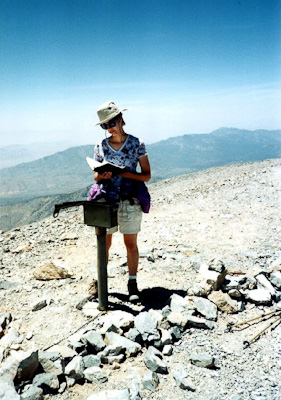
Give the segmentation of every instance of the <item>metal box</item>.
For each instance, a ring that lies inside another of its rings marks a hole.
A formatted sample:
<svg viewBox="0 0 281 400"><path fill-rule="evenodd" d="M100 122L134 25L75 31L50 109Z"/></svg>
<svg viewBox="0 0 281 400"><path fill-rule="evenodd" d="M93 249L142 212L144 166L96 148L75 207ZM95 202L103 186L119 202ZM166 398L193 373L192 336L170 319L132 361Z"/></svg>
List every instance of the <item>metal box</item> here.
<svg viewBox="0 0 281 400"><path fill-rule="evenodd" d="M109 228L113 227L117 225L117 215L118 205L114 204L110 204L95 202L86 202L83 204L84 208L84 222L86 225L100 227Z"/></svg>

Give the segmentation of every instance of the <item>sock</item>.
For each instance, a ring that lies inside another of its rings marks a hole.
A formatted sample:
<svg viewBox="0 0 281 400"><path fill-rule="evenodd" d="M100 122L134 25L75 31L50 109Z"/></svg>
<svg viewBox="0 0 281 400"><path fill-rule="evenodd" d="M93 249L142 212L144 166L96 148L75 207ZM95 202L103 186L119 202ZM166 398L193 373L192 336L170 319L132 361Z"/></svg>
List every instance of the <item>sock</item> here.
<svg viewBox="0 0 281 400"><path fill-rule="evenodd" d="M129 278L129 280L136 280L137 278L137 277L135 274L134 276L130 275Z"/></svg>

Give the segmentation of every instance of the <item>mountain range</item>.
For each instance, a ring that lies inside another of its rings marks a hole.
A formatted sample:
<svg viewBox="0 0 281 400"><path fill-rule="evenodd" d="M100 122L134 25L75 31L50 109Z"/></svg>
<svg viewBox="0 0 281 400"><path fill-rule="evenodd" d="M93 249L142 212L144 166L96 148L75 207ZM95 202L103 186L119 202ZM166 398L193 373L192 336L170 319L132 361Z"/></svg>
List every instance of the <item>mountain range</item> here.
<svg viewBox="0 0 281 400"><path fill-rule="evenodd" d="M0 223L0 229L6 230L16 226L35 221L50 214L54 203L64 201L85 198L89 186L93 181L93 174L85 160L86 156L93 156L93 145L86 145L67 149L31 162L21 164L0 170L0 180L1 184L0 197L1 212ZM212 167L235 163L258 161L281 157L281 130L270 131L264 130L249 131L232 128L222 128L208 134L192 134L174 137L147 146L153 176L151 183L167 178L197 171Z"/></svg>

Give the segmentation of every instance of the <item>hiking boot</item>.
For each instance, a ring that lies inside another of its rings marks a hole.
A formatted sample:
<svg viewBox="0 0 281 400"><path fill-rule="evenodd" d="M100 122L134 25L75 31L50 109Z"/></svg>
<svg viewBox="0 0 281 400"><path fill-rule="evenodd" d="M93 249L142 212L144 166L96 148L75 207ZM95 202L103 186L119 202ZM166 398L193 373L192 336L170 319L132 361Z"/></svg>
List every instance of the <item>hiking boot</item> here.
<svg viewBox="0 0 281 400"><path fill-rule="evenodd" d="M137 281L135 280L129 280L128 283L129 301L132 302L138 302L140 299L139 295L140 295L137 285Z"/></svg>

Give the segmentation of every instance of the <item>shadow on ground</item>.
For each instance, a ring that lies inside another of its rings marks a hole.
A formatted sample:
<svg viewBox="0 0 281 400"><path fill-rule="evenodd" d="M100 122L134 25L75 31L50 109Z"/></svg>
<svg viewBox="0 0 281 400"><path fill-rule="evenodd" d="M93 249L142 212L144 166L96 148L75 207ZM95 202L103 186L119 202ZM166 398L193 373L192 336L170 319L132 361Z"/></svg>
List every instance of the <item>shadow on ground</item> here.
<svg viewBox="0 0 281 400"><path fill-rule="evenodd" d="M173 294L177 294L183 297L187 294L184 290L174 290L168 289L161 287L152 287L154 288L145 289L141 291L140 297L140 301L138 304L142 306L140 310L136 310L135 305L128 302L128 295L123 293L118 293L114 292L109 294L110 298L114 301L109 301L109 310L117 309L129 312L136 315L141 311L147 311L150 309L154 309L161 310L169 303L169 299ZM114 298L122 302L122 303L116 302L115 303Z"/></svg>

